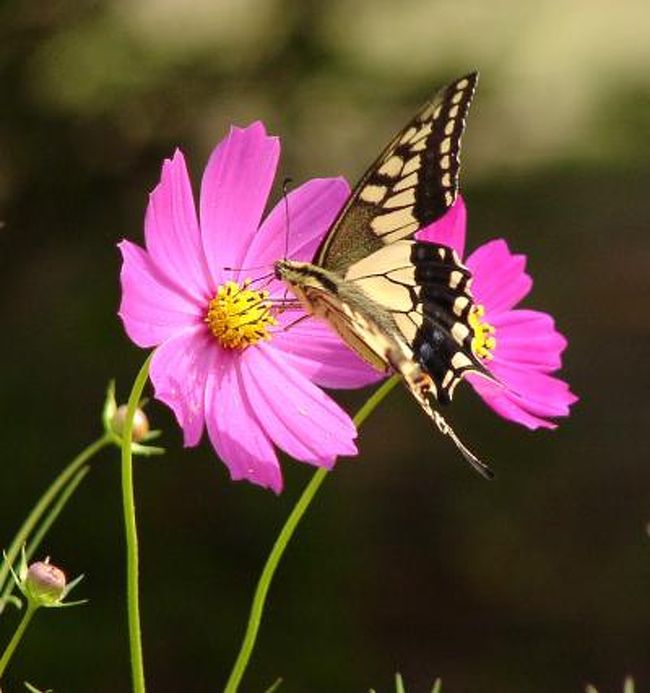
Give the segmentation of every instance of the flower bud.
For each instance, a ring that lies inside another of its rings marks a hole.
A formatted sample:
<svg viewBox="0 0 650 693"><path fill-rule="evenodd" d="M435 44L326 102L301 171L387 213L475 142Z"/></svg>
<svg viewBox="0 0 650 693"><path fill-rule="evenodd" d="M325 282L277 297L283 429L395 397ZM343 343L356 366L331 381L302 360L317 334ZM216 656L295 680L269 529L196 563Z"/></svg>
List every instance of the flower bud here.
<svg viewBox="0 0 650 693"><path fill-rule="evenodd" d="M132 433L132 441L137 442L144 440L149 432L149 422L143 410L137 407L134 414ZM127 412L127 405L120 405L115 412L111 419L111 427L114 432L121 437L123 435Z"/></svg>
<svg viewBox="0 0 650 693"><path fill-rule="evenodd" d="M42 606L46 606L54 604L58 602L65 596L66 588L66 577L63 571L57 567L47 562L42 562L38 561L30 565L27 571L24 582L24 587L29 599L33 602Z"/></svg>

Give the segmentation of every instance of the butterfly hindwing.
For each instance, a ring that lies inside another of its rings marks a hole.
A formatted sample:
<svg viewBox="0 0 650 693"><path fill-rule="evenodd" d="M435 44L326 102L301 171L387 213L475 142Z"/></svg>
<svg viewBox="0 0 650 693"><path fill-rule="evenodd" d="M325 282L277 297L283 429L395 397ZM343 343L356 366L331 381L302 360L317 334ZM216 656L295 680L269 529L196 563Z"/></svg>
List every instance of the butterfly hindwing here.
<svg viewBox="0 0 650 693"><path fill-rule="evenodd" d="M412 348L398 324L412 319L408 313L399 310L391 311L393 317L387 320L383 309L368 303L364 289L360 291L354 280L333 279L331 284L322 281L325 276L320 269L313 266L307 266L302 268L311 279L298 289L314 314L326 319L347 344L365 360L380 371L388 372L393 371L401 375L407 388L424 411L432 420L442 434L450 438L467 461L485 478L492 478L493 474L463 443L442 415L431 404L429 396L433 395L442 402L451 396L453 386L450 382L443 386L420 358L415 358ZM432 318L414 308L412 314L419 317L421 327L414 333L420 335L422 329L428 325L438 329L448 348L455 341L450 331L441 328ZM463 350L452 346L450 350L455 353L450 362L459 355L464 356ZM455 370L451 370L456 382L461 378ZM372 275L361 279L374 279L381 275ZM421 255L421 251L406 249ZM334 273L329 273L329 278L336 277ZM442 358L444 352L440 352L437 358ZM413 247L421 244L409 243Z"/></svg>
<svg viewBox="0 0 650 693"><path fill-rule="evenodd" d="M478 73L470 73L440 90L393 139L359 182L316 254L315 263L330 270L342 273L355 262L369 255L383 246L412 236L421 228L441 217L453 204L457 197L460 142L468 109L473 96L478 78Z"/></svg>
<svg viewBox="0 0 650 693"><path fill-rule="evenodd" d="M384 247L350 267L344 277L344 286L355 286L379 305L374 311L386 310L391 314L397 333L397 338L408 346L412 357L433 379L432 393L443 405L450 401L455 387L466 371L473 371L489 377L487 372L472 350L473 329L469 321L473 303L470 291L470 272L461 263L455 252L445 246L427 242L401 240Z"/></svg>

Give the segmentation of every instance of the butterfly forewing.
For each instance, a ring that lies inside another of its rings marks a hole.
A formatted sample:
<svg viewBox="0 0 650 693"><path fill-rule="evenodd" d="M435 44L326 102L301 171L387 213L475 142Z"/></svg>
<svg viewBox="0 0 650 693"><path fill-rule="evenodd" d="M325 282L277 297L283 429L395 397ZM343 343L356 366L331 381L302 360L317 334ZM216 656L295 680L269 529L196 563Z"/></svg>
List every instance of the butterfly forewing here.
<svg viewBox="0 0 650 693"><path fill-rule="evenodd" d="M314 263L341 274L354 263L386 245L411 237L421 228L441 217L453 204L457 197L460 142L468 109L474 93L478 77L478 73L470 73L440 90L393 139L359 182L316 254Z"/></svg>

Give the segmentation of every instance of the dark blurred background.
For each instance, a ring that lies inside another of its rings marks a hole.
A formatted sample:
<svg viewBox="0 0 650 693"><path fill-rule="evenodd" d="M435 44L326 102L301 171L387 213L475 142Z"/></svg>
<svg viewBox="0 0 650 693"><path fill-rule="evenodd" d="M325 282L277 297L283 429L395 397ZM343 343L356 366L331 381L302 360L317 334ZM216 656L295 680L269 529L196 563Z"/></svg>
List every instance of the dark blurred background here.
<svg viewBox="0 0 650 693"><path fill-rule="evenodd" d="M545 0L541 2L338 0L331 2L272 0L139 0L30 2L5 0L0 6L0 140L1 386L0 544L6 547L34 501L71 457L98 434L105 383L114 376L124 398L145 355L130 344L115 313L119 302L117 242L124 237L141 242L143 212L164 158L180 145L198 182L203 164L230 124L262 119L284 142L280 179L344 174L353 182L392 134L435 88L472 68L483 73L464 143L462 182L470 213L470 246L504 235L514 250L527 253L536 285L527 305L552 312L570 341L563 372L581 401L556 432L529 432L498 418L467 389L456 400L452 417L467 439L497 470L498 480L488 484L470 471L401 390L395 392L362 430L360 458L341 461L314 504L283 561L243 691L260 691L283 675L282 691L390 691L395 670L403 672L410 691L424 691L440 675L446 692L580 691L591 681L602 691L618 691L625 673L636 676L639 691L650 690L650 465L647 442L650 236L650 6L646 0ZM280 498L247 484L232 484L208 444L186 452L169 411L154 402L148 410L169 451L163 458L137 462L146 669L151 691L217 691L223 684L237 651L257 574L281 524L312 471L285 459L286 490ZM42 548L72 575L87 574L77 594L91 599L85 608L39 614L9 670L4 691L21 691L23 679L58 692L129 690L118 452L109 450L96 463ZM6 642L18 619L12 608L0 620L0 642ZM368 394L355 391L339 398L353 412Z"/></svg>

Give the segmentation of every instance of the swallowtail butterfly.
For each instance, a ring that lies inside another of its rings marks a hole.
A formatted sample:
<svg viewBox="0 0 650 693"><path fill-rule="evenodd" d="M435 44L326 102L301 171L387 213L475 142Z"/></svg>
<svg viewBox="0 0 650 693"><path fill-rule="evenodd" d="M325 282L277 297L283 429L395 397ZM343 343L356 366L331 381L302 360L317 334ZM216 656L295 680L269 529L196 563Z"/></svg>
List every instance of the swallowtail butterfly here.
<svg viewBox="0 0 650 693"><path fill-rule="evenodd" d="M365 360L380 371L400 373L407 388L443 434L451 438L462 454L483 476L492 477L491 471L465 446L431 402L448 403L458 382L470 371L492 379L472 349L473 330L468 319L474 307L470 288L471 274L451 248L414 239L420 229L443 216L457 199L460 140L479 74L471 72L440 90L396 135L362 177L326 235L311 264L282 259L273 266L276 277L284 281L308 313L326 320L345 342Z"/></svg>

